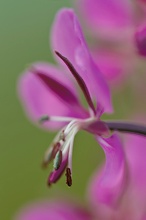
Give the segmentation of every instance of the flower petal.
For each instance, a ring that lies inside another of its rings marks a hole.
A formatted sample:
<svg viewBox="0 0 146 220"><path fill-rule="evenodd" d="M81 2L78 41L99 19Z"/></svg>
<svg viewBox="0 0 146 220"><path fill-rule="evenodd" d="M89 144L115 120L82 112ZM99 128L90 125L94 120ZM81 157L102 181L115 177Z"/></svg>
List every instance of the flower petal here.
<svg viewBox="0 0 146 220"><path fill-rule="evenodd" d="M124 143L126 155L127 155L127 158L129 169L132 184L138 192L138 195L141 196L143 195L145 199L146 197L146 138L142 136L138 135L126 135L125 138L125 143ZM145 201L146 203L146 200Z"/></svg>
<svg viewBox="0 0 146 220"><path fill-rule="evenodd" d="M101 72L104 76L106 78L107 82L111 83L115 86L119 86L129 74L132 70L135 62L133 62L133 58L132 54L128 52L124 52L112 51L112 50L96 48L92 52L92 54L94 58L94 60L99 68ZM130 58L130 62L129 60ZM132 66L131 64L132 62Z"/></svg>
<svg viewBox="0 0 146 220"><path fill-rule="evenodd" d="M86 44L77 18L72 9L63 9L61 10L60 10L56 17L52 30L52 43L51 43L53 50L56 50L70 61L81 76L84 81L85 82L92 97L96 99L97 102L99 102L106 112L112 112L112 107L110 97L109 89L102 75L93 61L90 54Z"/></svg>
<svg viewBox="0 0 146 220"><path fill-rule="evenodd" d="M146 23L144 24L142 24L138 29L135 34L135 41L137 48L138 51L140 55L144 56L145 58L146 56Z"/></svg>
<svg viewBox="0 0 146 220"><path fill-rule="evenodd" d="M117 134L113 134L110 138L102 138L98 136L97 140L102 147L105 153L106 159L106 163L100 174L100 175L96 173L94 176L90 186L90 194L91 200L95 206L96 204L101 203L108 205L109 206L115 206L122 194L125 187L126 182L126 178L127 171L125 165L125 158L121 142Z"/></svg>
<svg viewBox="0 0 146 220"><path fill-rule="evenodd" d="M103 121L98 120L96 121L87 123L89 124L85 126L87 127L85 127L83 128L92 134L98 135L101 136L108 137L110 134L110 132L107 126Z"/></svg>
<svg viewBox="0 0 146 220"><path fill-rule="evenodd" d="M134 9L132 3L132 1L128 0L124 0L120 1L114 0L106 1L108 0L78 0L77 4L80 10L80 13L82 13L83 17L87 23L90 29L92 28L92 30L97 36L101 36L105 38L106 39L120 39L122 38L128 33L134 22Z"/></svg>
<svg viewBox="0 0 146 220"><path fill-rule="evenodd" d="M80 207L74 204L69 201L66 201L62 200L64 201L48 202L46 201L34 204L29 206L24 209L17 215L16 220L69 220L67 219L74 220L91 220L91 216L90 215L87 211Z"/></svg>
<svg viewBox="0 0 146 220"><path fill-rule="evenodd" d="M33 65L32 69L27 70L21 77L19 81L19 89L20 99L22 102L26 111L32 120L33 119L36 123L42 115L55 116L64 116L77 117L82 118L87 116L86 112L80 105L75 91L72 82L65 75L65 74L60 71L56 68L52 66L45 63L38 63ZM45 122L44 124L46 128L56 129L62 125L62 123L56 122Z"/></svg>
<svg viewBox="0 0 146 220"><path fill-rule="evenodd" d="M146 11L146 0L137 0L137 1L143 10Z"/></svg>

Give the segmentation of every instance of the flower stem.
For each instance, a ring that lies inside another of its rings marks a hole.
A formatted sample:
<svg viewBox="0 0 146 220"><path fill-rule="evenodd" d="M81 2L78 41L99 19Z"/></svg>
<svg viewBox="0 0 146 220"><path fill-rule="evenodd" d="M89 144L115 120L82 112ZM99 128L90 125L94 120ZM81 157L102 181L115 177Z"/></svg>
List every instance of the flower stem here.
<svg viewBox="0 0 146 220"><path fill-rule="evenodd" d="M141 135L146 136L146 126L144 125L134 123L130 122L118 121L104 121L108 127L111 131L118 131L126 133L132 133Z"/></svg>

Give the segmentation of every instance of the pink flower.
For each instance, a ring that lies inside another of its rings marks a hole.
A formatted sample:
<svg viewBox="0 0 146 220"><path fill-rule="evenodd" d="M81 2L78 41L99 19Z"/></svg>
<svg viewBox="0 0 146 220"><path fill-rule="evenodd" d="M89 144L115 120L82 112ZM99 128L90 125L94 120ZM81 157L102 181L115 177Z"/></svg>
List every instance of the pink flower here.
<svg viewBox="0 0 146 220"><path fill-rule="evenodd" d="M69 201L60 201L52 202L44 201L33 205L31 205L25 208L16 218L16 220L70 220L91 220L92 218L89 212L82 208Z"/></svg>
<svg viewBox="0 0 146 220"><path fill-rule="evenodd" d="M128 177L128 184L123 197L118 201L120 202L116 204L115 209L109 209L109 207L105 207L103 204L99 204L98 197L97 198L98 192L98 188L96 188L96 184L97 184L99 180L99 174L95 173L89 185L88 191L88 195L90 199L90 202L97 211L98 215L100 215L105 219L110 219L123 220L121 219L130 220L142 220L146 219L146 183L146 162L145 158L146 150L145 144L146 146L146 140L144 136L133 134L130 135L128 134L123 135L124 149L127 164L128 174L127 179ZM145 121L145 119L137 120L136 116L136 121ZM98 203L98 207L97 209L97 205Z"/></svg>
<svg viewBox="0 0 146 220"><path fill-rule="evenodd" d="M129 180L130 184L127 187L127 189L124 195L115 208L108 207L103 204L99 203L98 198L98 188L96 184L98 184L98 177L97 172L91 181L88 191L88 195L90 199L88 209L82 209L81 207L77 206L69 201L68 202L60 201L55 203L47 202L36 204L25 209L17 216L16 220L47 220L52 219L54 220L61 219L65 220L70 219L79 220L86 219L95 220L93 219L108 220L145 220L146 218L146 162L145 158L146 152L146 141L145 137L134 135L127 135L124 137L125 147L125 151L127 159L127 166L129 170ZM114 175L112 181L115 182Z"/></svg>
<svg viewBox="0 0 146 220"><path fill-rule="evenodd" d="M145 57L146 55L146 23L144 24L143 24L138 28L136 33L135 34L135 42L137 46L137 50L139 53L141 55Z"/></svg>
<svg viewBox="0 0 146 220"><path fill-rule="evenodd" d="M109 89L104 79L92 58L89 51L84 38L77 18L73 11L69 9L62 9L57 13L52 30L51 44L54 52L56 49L59 60L58 68L46 63L37 63L32 65L21 77L19 81L19 88L20 100L21 100L25 110L31 119L36 122L40 120L42 125L51 130L62 128L61 129L45 154L43 165L46 166L50 161L54 160L54 168L48 179L48 184L50 185L58 180L66 168L66 182L68 186L72 186L72 154L74 137L79 130L85 130L95 135L96 139L100 144L104 151L106 156L106 163L105 168L101 173L97 186L99 191L99 201L100 201L109 205L114 205L123 191L125 183L125 160L121 142L116 134L114 134L108 138L103 138L103 135L109 135L107 126L99 119L103 112L112 113L112 108ZM79 100L78 93L74 79L76 80L84 95L88 104L88 110L84 108ZM67 73L66 64L71 73Z"/></svg>
<svg viewBox="0 0 146 220"><path fill-rule="evenodd" d="M79 0L77 3L79 7L80 11L90 28L98 37L101 36L102 38L109 39L115 39L120 38L119 39L123 38L129 34L129 32L134 23L134 10L132 2L129 0L124 0L119 2L115 0L91 0L93 1L87 0Z"/></svg>
<svg viewBox="0 0 146 220"><path fill-rule="evenodd" d="M79 0L75 2L81 15L88 26L89 34L93 37L94 41L92 48L95 55L94 59L102 73L103 73L109 83L114 83L114 85L118 84L124 80L126 76L135 71L136 59L142 58L139 56L146 56L146 48L145 44L146 40L146 28L145 19L146 19L144 7L145 3L145 0L140 0L136 1L126 0L119 1L115 0Z"/></svg>

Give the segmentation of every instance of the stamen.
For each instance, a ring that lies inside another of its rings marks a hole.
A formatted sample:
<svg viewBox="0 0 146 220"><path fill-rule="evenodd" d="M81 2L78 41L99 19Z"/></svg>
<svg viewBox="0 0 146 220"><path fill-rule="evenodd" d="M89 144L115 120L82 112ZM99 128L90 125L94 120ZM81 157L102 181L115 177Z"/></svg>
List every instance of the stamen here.
<svg viewBox="0 0 146 220"><path fill-rule="evenodd" d="M54 145L52 153L53 158L55 158L55 157L61 146L61 143L60 142L56 142Z"/></svg>
<svg viewBox="0 0 146 220"><path fill-rule="evenodd" d="M44 115L40 117L42 118L39 119L39 123L42 123L49 120L49 116L48 115Z"/></svg>
<svg viewBox="0 0 146 220"><path fill-rule="evenodd" d="M42 167L45 168L47 167L48 163L50 163L52 161L56 154L59 150L61 145L60 142L56 142L53 146L49 147L50 148L46 151L43 162L42 163Z"/></svg>
<svg viewBox="0 0 146 220"><path fill-rule="evenodd" d="M69 69L72 74L76 80L82 91L87 101L87 102L93 111L94 113L94 115L96 115L96 111L93 103L89 92L87 87L84 81L80 75L78 73L74 67L68 59L62 55L57 51L55 51L56 55L62 59Z"/></svg>
<svg viewBox="0 0 146 220"><path fill-rule="evenodd" d="M72 185L72 181L71 172L70 168L66 168L66 175L65 173L66 177L66 184L70 187Z"/></svg>
<svg viewBox="0 0 146 220"><path fill-rule="evenodd" d="M60 136L60 139L65 142L65 135L64 130L63 130Z"/></svg>
<svg viewBox="0 0 146 220"><path fill-rule="evenodd" d="M52 155L53 149L54 148L50 147L45 154L44 161L43 159L42 166L44 168L46 168L49 162L53 159Z"/></svg>
<svg viewBox="0 0 146 220"><path fill-rule="evenodd" d="M38 120L41 124L42 123L49 120L50 121L65 122L69 122L76 119L77 118L70 117L66 117L52 116L44 115Z"/></svg>
<svg viewBox="0 0 146 220"><path fill-rule="evenodd" d="M53 166L55 170L58 170L62 162L62 152L60 149L56 154L54 161L54 162Z"/></svg>
<svg viewBox="0 0 146 220"><path fill-rule="evenodd" d="M73 149L74 135L70 142L69 152L68 159L68 166L72 172L72 159Z"/></svg>

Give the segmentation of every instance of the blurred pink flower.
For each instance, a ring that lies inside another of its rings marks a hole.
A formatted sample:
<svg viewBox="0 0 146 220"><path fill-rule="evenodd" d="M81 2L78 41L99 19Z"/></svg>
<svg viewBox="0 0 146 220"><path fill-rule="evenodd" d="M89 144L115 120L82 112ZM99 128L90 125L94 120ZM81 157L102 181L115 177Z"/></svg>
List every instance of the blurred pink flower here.
<svg viewBox="0 0 146 220"><path fill-rule="evenodd" d="M66 182L68 186L72 186L72 154L74 137L79 130L83 129L95 135L96 139L100 144L104 151L106 156L106 163L105 168L101 173L97 187L99 191L98 197L100 201L109 205L112 205L117 202L122 193L126 183L125 178L126 169L125 166L125 158L121 142L116 133L108 138L104 138L103 136L109 135L107 126L99 119L103 112L112 113L112 107L109 89L101 74L91 56L82 33L78 20L72 9L61 9L57 15L52 30L51 44L53 49L60 52L56 52L59 58L60 64L58 68L46 63L39 63L35 64L22 75L19 81L19 90L20 98L26 111L30 117L32 119L36 122L40 119L41 123L47 128L51 130L55 129L62 128L55 138L52 144L46 152L43 163L45 167L50 161L54 160L54 169L49 176L48 183L50 185L58 180L66 168ZM75 78L80 87L83 92L87 102L89 110L88 111L84 108L79 100L78 92L77 92L74 78ZM67 74L64 64L65 63L74 77L71 78L71 74Z"/></svg>
<svg viewBox="0 0 146 220"><path fill-rule="evenodd" d="M137 2L142 9L142 10L146 11L146 0L137 0Z"/></svg>
<svg viewBox="0 0 146 220"><path fill-rule="evenodd" d="M21 213L17 216L16 220L47 220L51 219L55 220L60 219L65 220L72 219L76 220L81 219L79 220L85 219L84 220L88 219L93 220L97 219L104 220L145 220L146 218L146 162L145 158L146 152L146 141L145 137L140 136L136 135L126 135L124 137L125 147L125 151L127 159L127 166L129 170L129 184L126 191L124 195L117 205L117 206L111 208L99 203L97 193L98 195L98 188L96 184L98 184L98 177L97 172L92 179L88 191L88 195L90 199L88 209L83 209L70 202L59 201L55 203L46 202L39 204L35 204L21 211ZM117 180L113 177L112 181Z"/></svg>
<svg viewBox="0 0 146 220"><path fill-rule="evenodd" d="M140 24L142 25L138 28L136 33L135 34L135 40L137 47L137 51L138 49L139 54L145 57L146 55L146 23L144 24Z"/></svg>
<svg viewBox="0 0 146 220"><path fill-rule="evenodd" d="M145 137L137 135L124 135L124 146L127 164L128 174L128 183L127 188L122 198L114 209L110 209L106 207L101 204L99 204L98 197L98 188L96 188L96 184L98 183L99 176L96 172L92 179L90 183L88 191L88 195L90 199L90 202L93 206L97 212L103 219L128 220L139 220L146 219L146 163L145 157L146 153L146 141Z"/></svg>
<svg viewBox="0 0 146 220"><path fill-rule="evenodd" d="M132 67L129 62L133 60L129 57L131 55L127 52L118 52L115 50L109 50L106 48L98 48L98 47L92 49L92 55L95 61L100 69L101 72L104 76L107 81L108 82L112 82L112 85L115 87L120 85L123 80L126 80L128 71L130 73L132 69Z"/></svg>
<svg viewBox="0 0 146 220"><path fill-rule="evenodd" d="M134 10L133 6L132 1L128 0L119 1L113 0L91 0L93 1L87 0L79 0L77 3L79 6L80 11L92 31L98 36L104 37L106 39L115 39L115 40L123 38L130 32L131 28L134 24Z"/></svg>
<svg viewBox="0 0 146 220"><path fill-rule="evenodd" d="M139 55L146 56L146 48L145 44L146 40L146 25L142 25L145 21L146 17L144 7L146 4L144 0L135 1L127 0L118 1L116 0L78 0L76 2L77 8L83 19L86 23L88 27L89 33L95 39L92 47L95 55L94 59L102 73L103 73L109 83L114 83L114 85L118 84L124 80L126 75L135 71L136 59L140 59Z"/></svg>
<svg viewBox="0 0 146 220"><path fill-rule="evenodd" d="M16 220L91 220L92 218L89 212L86 210L80 207L69 201L57 201L52 202L44 201L45 202L40 202L29 206L20 212L15 219Z"/></svg>

